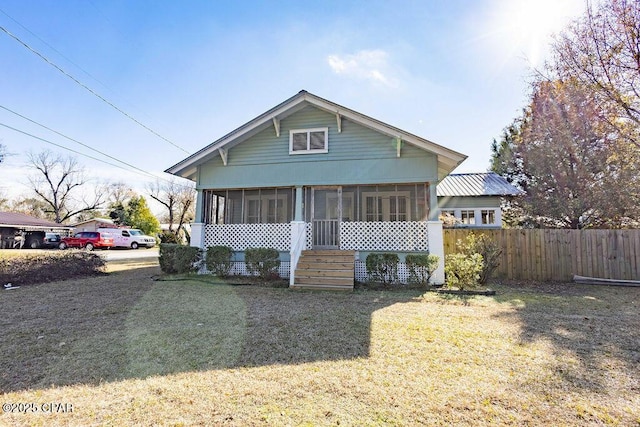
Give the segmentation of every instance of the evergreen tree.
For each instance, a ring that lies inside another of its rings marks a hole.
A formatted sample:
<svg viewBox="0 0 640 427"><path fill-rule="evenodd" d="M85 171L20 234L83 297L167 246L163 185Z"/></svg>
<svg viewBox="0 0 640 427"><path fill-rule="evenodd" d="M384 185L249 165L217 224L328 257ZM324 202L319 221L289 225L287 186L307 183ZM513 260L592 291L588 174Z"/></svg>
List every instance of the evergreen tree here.
<svg viewBox="0 0 640 427"><path fill-rule="evenodd" d="M160 225L158 220L152 213L148 206L143 196L132 196L128 202L126 208L126 216L129 226L139 229L148 235L153 236L157 234L160 230Z"/></svg>

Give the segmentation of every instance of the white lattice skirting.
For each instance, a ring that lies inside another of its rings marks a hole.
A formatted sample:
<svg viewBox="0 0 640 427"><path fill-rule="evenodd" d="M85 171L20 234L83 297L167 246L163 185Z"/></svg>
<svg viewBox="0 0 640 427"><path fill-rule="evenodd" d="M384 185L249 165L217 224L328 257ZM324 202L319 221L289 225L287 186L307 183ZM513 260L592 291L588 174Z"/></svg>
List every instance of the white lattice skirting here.
<svg viewBox="0 0 640 427"><path fill-rule="evenodd" d="M222 245L231 247L235 251L243 251L248 248L267 247L276 249L285 252L290 250L291 226L289 223L271 223L269 224L206 224L205 229L204 243L205 247Z"/></svg>
<svg viewBox="0 0 640 427"><path fill-rule="evenodd" d="M232 267L229 272L229 276L251 276L251 274L248 270L244 261L235 261L232 263ZM290 261L281 261L280 265L278 268L278 273L281 278L288 278L290 274ZM210 273L204 265L199 272L201 274L206 274Z"/></svg>
<svg viewBox="0 0 640 427"><path fill-rule="evenodd" d="M342 222L340 226L340 249L347 250L373 251L428 252L428 237L427 222L394 222L388 221L386 222Z"/></svg>
<svg viewBox="0 0 640 427"><path fill-rule="evenodd" d="M368 282L369 278L366 267L366 261L356 260L355 263L355 280L359 282ZM402 284L407 284L409 280L409 270L404 262L399 262L397 266L398 268L397 273L398 277L398 281Z"/></svg>

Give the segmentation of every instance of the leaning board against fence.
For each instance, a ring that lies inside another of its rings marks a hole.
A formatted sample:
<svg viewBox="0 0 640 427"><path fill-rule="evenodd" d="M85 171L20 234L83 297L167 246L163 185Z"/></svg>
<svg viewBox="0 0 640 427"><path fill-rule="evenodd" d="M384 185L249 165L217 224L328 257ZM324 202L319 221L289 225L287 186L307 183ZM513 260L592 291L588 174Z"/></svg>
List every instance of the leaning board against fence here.
<svg viewBox="0 0 640 427"><path fill-rule="evenodd" d="M565 281L572 280L573 275L624 280L640 280L640 230L597 230L519 229L484 230L454 229L445 229L444 234L445 255L456 252L456 243L458 239L464 240L470 233L483 234L496 241L502 249L500 265L495 273L497 277L522 280L552 280Z"/></svg>

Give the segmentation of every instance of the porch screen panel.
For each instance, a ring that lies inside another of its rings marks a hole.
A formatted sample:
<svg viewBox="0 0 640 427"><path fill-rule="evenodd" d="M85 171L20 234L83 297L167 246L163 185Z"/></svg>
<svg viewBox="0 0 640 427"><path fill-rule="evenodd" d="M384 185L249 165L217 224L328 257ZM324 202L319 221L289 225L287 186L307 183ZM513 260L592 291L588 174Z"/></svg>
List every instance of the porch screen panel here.
<svg viewBox="0 0 640 427"><path fill-rule="evenodd" d="M224 215L225 211L226 191L208 190L203 190L202 220L205 224L223 224L226 220Z"/></svg>
<svg viewBox="0 0 640 427"><path fill-rule="evenodd" d="M357 187L354 186L350 187L342 187L342 222L354 221L358 220L358 204Z"/></svg>
<svg viewBox="0 0 640 427"><path fill-rule="evenodd" d="M217 196L213 192L208 190L204 190L202 199L203 203L201 208L202 210L202 221L206 224L215 223L215 210L216 200Z"/></svg>
<svg viewBox="0 0 640 427"><path fill-rule="evenodd" d="M242 211L243 205L242 194L242 190L229 190L227 193L227 197L225 205L225 224L239 224L243 222Z"/></svg>

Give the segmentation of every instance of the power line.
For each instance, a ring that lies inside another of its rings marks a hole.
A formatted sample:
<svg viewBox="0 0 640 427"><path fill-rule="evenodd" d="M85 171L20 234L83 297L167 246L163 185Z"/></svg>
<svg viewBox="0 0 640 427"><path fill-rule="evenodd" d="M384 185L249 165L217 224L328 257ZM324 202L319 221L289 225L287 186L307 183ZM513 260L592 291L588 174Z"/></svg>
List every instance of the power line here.
<svg viewBox="0 0 640 427"><path fill-rule="evenodd" d="M90 146L66 135L49 127L12 110L7 107L0 105L0 109L1 108L11 113L28 121L67 139L102 155L125 165L131 168L139 171L147 175L152 177L157 178L156 176L146 171L101 151Z"/></svg>
<svg viewBox="0 0 640 427"><path fill-rule="evenodd" d="M1 30L33 53L67 77L86 90L134 122L158 137L175 147L188 154L190 154L187 150L161 135L152 129L142 123L118 107L84 84L68 73L16 36L0 25L0 30Z"/></svg>
<svg viewBox="0 0 640 427"><path fill-rule="evenodd" d="M135 166L95 149L88 145L67 136L57 131L39 123L29 118L0 105L0 107L20 117L72 141L77 143L89 149L114 160L127 166L135 170L130 170L118 165L75 150L29 133L25 131L18 129L3 123L0 123L0 125L14 131L33 138L55 146L74 153L97 161L123 170L141 175L170 183L186 188L194 188L167 179L153 174Z"/></svg>
<svg viewBox="0 0 640 427"><path fill-rule="evenodd" d="M76 63L70 59L50 44L36 34L24 25L8 14L4 10L0 9L0 13L4 14L6 16L22 28L59 55L80 70L86 75L107 89L113 91L102 82L95 77Z"/></svg>
<svg viewBox="0 0 640 427"><path fill-rule="evenodd" d="M92 156L64 146L45 139L21 130L0 122L0 126L1 126L22 134L44 142L66 150L97 161L103 163L125 170L130 171L123 167ZM131 171L129 172L140 173L135 171Z"/></svg>

